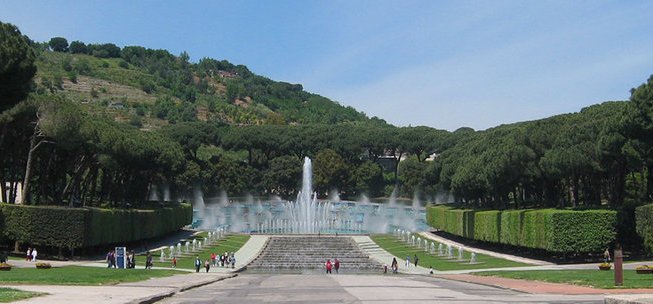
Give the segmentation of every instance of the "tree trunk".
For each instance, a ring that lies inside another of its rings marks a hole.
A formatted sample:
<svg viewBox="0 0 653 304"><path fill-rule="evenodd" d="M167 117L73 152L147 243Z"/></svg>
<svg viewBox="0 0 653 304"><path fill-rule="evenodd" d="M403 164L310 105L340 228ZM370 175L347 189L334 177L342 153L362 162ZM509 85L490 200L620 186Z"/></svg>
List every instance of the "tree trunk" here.
<svg viewBox="0 0 653 304"><path fill-rule="evenodd" d="M36 149L40 143L37 145L37 137L35 133L31 138L30 142L30 146L28 154L23 185L22 194L20 204L24 204L26 202L29 191L29 183L31 176L32 163L33 159L33 154Z"/></svg>

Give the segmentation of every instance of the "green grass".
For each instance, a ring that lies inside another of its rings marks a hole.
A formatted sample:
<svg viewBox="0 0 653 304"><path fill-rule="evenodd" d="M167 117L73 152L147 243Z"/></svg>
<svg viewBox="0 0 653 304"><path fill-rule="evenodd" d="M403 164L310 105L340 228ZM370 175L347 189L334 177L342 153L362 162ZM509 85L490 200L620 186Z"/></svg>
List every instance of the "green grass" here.
<svg viewBox="0 0 653 304"><path fill-rule="evenodd" d="M436 270L442 271L455 270L478 269L527 266L531 266L530 265L493 257L481 254L476 255L477 264L468 264L472 254L468 252L464 252L463 258L465 262L456 261L458 256L456 248L454 251L454 259L449 259L437 255L437 249L438 243L434 242L436 246L436 253L432 255L422 250L407 244L394 236L385 234L386 235L372 235L371 237L374 242L387 251L394 255L403 258L399 263L400 267L404 265L406 256L411 256L411 262L416 253L420 262L417 264L427 268L432 267Z"/></svg>
<svg viewBox="0 0 653 304"><path fill-rule="evenodd" d="M196 257L199 256L203 264L203 261L210 258L211 253L222 254L225 252L236 252L249 240L250 236L246 235L235 234L233 235L229 235L224 239L220 240L209 247L203 247L202 250L197 252L186 255L185 253L180 257L177 258L177 268L188 269L194 269L194 262ZM168 267L172 265L168 258L163 266L159 261L160 251L157 251L152 253L154 257L154 266L159 266ZM145 256L138 256L136 260L137 265L144 265L145 261ZM199 234L197 238L202 238L207 235ZM168 253L167 248L164 252L167 257ZM186 248L182 247L182 253ZM237 262L239 257L236 256Z"/></svg>
<svg viewBox="0 0 653 304"><path fill-rule="evenodd" d="M69 266L64 267L57 267L49 269L23 268L12 268L12 270L0 273L0 285L5 284L37 284L60 285L108 285L126 282L133 282L145 280L158 277L165 277L177 274L182 274L186 272L171 270L120 269L111 269L95 267Z"/></svg>
<svg viewBox="0 0 653 304"><path fill-rule="evenodd" d="M25 291L9 288L0 288L0 302L3 303L11 302L30 298L42 295L45 293L41 293Z"/></svg>
<svg viewBox="0 0 653 304"><path fill-rule="evenodd" d="M475 275L488 276L495 276L507 278L550 282L557 283L562 283L602 288L653 288L653 274L637 274L635 270L624 270L624 287L614 287L614 270L605 271L597 270L549 270L527 271L496 271L475 273Z"/></svg>

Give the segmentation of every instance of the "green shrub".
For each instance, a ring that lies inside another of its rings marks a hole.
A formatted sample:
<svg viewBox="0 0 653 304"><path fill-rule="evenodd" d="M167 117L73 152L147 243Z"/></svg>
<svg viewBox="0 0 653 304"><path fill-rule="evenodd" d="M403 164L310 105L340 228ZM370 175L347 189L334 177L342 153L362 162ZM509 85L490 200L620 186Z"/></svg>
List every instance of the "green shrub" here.
<svg viewBox="0 0 653 304"><path fill-rule="evenodd" d="M86 209L49 206L32 206L5 204L0 204L6 227L4 231L5 236L9 239L24 242L28 242L33 245L43 246L70 247L76 248L82 246L84 242L85 228L85 219L88 212Z"/></svg>
<svg viewBox="0 0 653 304"><path fill-rule="evenodd" d="M644 246L649 252L653 252L653 204L641 206L636 208L635 213L636 230L638 234L644 241Z"/></svg>
<svg viewBox="0 0 653 304"><path fill-rule="evenodd" d="M509 245L518 246L521 244L521 238L523 222L524 214L527 210L511 210L507 211L502 211L500 215L500 228L500 243Z"/></svg>
<svg viewBox="0 0 653 304"><path fill-rule="evenodd" d="M606 210L590 210L584 211L556 210L550 212L549 218L550 227L548 227L547 243L547 250L554 252L601 252L607 248L614 240L616 236L616 211Z"/></svg>
<svg viewBox="0 0 653 304"><path fill-rule="evenodd" d="M477 211L451 208L450 206L429 206L427 212L427 218L429 225L451 234L482 241L544 250L561 253L578 253L601 252L613 242L616 236L616 211L608 210L595 210L581 211L546 209L535 210L485 211ZM648 209L642 208L638 215L638 232L643 233L649 233L649 241L652 230L653 206Z"/></svg>
<svg viewBox="0 0 653 304"><path fill-rule="evenodd" d="M76 248L123 242L127 242L156 237L176 230L192 222L192 206L188 204L181 204L150 210L120 210L93 208L72 208L48 206L30 206L7 204L0 204L0 225L2 237L41 246L66 247Z"/></svg>
<svg viewBox="0 0 653 304"><path fill-rule="evenodd" d="M475 212L474 217L474 239L489 242L499 243L500 239L501 216L501 212L496 210L490 211L483 211Z"/></svg>

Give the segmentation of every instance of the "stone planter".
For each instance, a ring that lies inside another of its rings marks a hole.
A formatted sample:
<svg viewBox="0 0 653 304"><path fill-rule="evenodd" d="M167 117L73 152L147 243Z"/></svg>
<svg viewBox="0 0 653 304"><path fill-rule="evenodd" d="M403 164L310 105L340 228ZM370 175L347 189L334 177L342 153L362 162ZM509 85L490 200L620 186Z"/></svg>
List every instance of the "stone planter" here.
<svg viewBox="0 0 653 304"><path fill-rule="evenodd" d="M639 274L649 274L653 273L653 269L649 268L647 269L636 269L636 273Z"/></svg>
<svg viewBox="0 0 653 304"><path fill-rule="evenodd" d="M10 271L12 267L11 266L7 264L2 264L4 265L0 265L0 271Z"/></svg>
<svg viewBox="0 0 653 304"><path fill-rule="evenodd" d="M601 270L602 270L606 271L611 269L611 266L604 266L600 265L599 268Z"/></svg>

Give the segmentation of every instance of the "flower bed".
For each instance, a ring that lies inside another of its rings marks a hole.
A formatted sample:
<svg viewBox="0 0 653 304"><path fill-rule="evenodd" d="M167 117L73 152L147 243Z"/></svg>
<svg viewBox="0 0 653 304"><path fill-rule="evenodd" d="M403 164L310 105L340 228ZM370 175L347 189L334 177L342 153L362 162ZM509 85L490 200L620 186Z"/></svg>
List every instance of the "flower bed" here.
<svg viewBox="0 0 653 304"><path fill-rule="evenodd" d="M10 271L12 267L12 266L6 263L0 263L0 271Z"/></svg>
<svg viewBox="0 0 653 304"><path fill-rule="evenodd" d="M602 264L598 264L600 265L598 266L600 270L610 270L611 268L611 264L609 263L600 263Z"/></svg>
<svg viewBox="0 0 653 304"><path fill-rule="evenodd" d="M36 263L36 268L39 269L49 269L51 268L51 264L47 263L39 262L40 263Z"/></svg>
<svg viewBox="0 0 653 304"><path fill-rule="evenodd" d="M642 266L637 266L636 269L635 268L637 274L649 274L653 273L653 268L649 267L651 266L644 265L640 265Z"/></svg>

